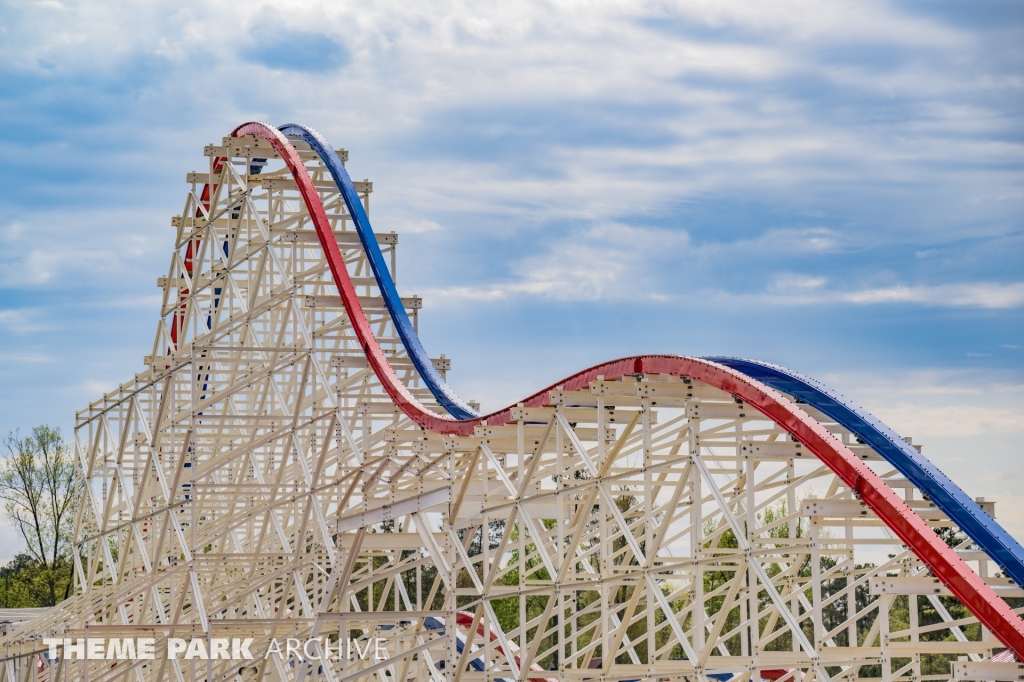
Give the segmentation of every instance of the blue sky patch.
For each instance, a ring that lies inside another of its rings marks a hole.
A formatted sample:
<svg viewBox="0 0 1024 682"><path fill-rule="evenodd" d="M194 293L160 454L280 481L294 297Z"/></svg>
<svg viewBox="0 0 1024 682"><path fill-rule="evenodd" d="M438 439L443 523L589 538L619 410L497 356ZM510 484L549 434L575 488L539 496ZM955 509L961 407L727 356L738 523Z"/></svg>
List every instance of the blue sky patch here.
<svg viewBox="0 0 1024 682"><path fill-rule="evenodd" d="M350 60L349 53L342 43L322 33L290 30L276 30L264 25L251 32L252 44L242 50L243 57L248 61L260 64L271 69L317 73L328 73L347 64Z"/></svg>

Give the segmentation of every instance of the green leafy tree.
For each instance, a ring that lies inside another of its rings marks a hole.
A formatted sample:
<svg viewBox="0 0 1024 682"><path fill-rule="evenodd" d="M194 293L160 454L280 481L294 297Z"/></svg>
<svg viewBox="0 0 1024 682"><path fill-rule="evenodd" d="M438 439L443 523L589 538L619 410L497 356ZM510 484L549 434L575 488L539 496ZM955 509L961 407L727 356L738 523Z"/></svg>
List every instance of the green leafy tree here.
<svg viewBox="0 0 1024 682"><path fill-rule="evenodd" d="M70 448L64 441L59 430L47 425L34 427L31 434L23 438L16 432L10 434L5 443L7 452L0 466L0 498L4 503L4 511L25 542L25 557L19 557L17 575L19 580L30 585L29 593L36 595L34 606L52 606L69 595L72 583L71 552L73 544L72 529L77 487L74 459Z"/></svg>

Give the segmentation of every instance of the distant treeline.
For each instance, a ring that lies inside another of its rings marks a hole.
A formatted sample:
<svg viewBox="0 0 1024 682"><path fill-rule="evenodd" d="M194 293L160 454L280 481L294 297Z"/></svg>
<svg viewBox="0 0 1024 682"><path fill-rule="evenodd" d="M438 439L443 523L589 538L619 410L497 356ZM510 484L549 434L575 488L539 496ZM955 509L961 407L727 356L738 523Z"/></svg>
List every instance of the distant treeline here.
<svg viewBox="0 0 1024 682"><path fill-rule="evenodd" d="M68 559L60 559L54 566L45 566L27 554L21 553L0 570L0 608L32 608L53 606L72 595L72 565Z"/></svg>

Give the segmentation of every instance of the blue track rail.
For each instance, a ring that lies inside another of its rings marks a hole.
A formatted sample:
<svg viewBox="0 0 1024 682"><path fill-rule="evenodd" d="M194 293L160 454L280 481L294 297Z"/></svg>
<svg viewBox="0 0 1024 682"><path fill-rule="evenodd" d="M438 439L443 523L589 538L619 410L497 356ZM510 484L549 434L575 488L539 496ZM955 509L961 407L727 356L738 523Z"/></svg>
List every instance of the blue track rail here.
<svg viewBox="0 0 1024 682"><path fill-rule="evenodd" d="M285 124L278 128L284 135L301 138L316 152L329 170L343 197L389 313L399 335L415 367L436 400L454 417L461 420L474 418L480 416L450 388L434 366L423 346L407 314L377 241L367 215L347 171L334 150L319 133L305 125L297 124Z"/></svg>
<svg viewBox="0 0 1024 682"><path fill-rule="evenodd" d="M891 429L865 410L818 382L782 367L754 360L728 357L708 357L703 359L727 366L812 406L842 425L891 464L943 511L982 549L1001 566L1007 576L1019 585L1024 585L1024 548L971 498L930 461Z"/></svg>

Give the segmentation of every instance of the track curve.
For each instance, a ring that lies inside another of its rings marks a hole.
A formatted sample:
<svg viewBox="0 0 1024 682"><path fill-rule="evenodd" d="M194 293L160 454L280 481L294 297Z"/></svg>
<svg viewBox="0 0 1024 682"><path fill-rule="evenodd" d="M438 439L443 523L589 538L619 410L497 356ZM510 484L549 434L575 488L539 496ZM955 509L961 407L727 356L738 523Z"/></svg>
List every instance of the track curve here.
<svg viewBox="0 0 1024 682"><path fill-rule="evenodd" d="M776 389L804 401L836 420L893 465L919 488L960 526L968 536L989 554L1017 584L1024 585L1024 548L936 466L881 421L819 382L777 365L749 359L709 356L707 359L735 369ZM286 124L278 128L286 135L298 136L310 145L329 169L349 209L383 297L405 347L425 382L439 402L456 419L465 420L478 416L444 381L433 366L406 313L375 238L370 223L347 172L334 150L318 132L302 124ZM542 392L528 400L546 395Z"/></svg>
<svg viewBox="0 0 1024 682"><path fill-rule="evenodd" d="M316 152L330 172L346 204L378 286L395 327L414 365L435 398L455 419L471 419L479 415L449 387L432 363L409 318L375 237L368 217L348 173L333 147L315 130L302 124L288 123L277 128L285 135L299 137Z"/></svg>
<svg viewBox="0 0 1024 682"><path fill-rule="evenodd" d="M936 466L890 428L870 413L819 382L783 367L751 359L724 357L710 357L706 359L737 370L775 389L803 401L837 421L883 457L927 495L942 510L976 543L992 557L1017 584L1024 585L1024 548L968 495Z"/></svg>
<svg viewBox="0 0 1024 682"><path fill-rule="evenodd" d="M718 388L747 403L787 431L840 477L978 618L1002 643L1024 657L1024 622L1010 608L882 479L814 419L771 387L735 369L705 359L668 355L647 355L622 358L588 368L521 401L527 407L547 404L549 391L559 385L566 390L580 389L601 376L608 381L634 374L655 373L685 376ZM382 385L399 409L423 428L443 434L471 435L476 425L508 423L511 407L484 416L462 419L434 413L416 399L402 383L380 347L358 299L319 195L299 154L281 131L266 123L250 122L236 128L232 136L254 135L271 143L293 175L319 238L325 256L354 331L368 361Z"/></svg>

